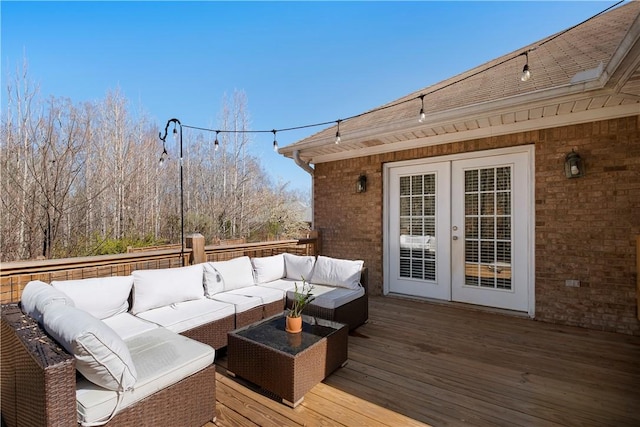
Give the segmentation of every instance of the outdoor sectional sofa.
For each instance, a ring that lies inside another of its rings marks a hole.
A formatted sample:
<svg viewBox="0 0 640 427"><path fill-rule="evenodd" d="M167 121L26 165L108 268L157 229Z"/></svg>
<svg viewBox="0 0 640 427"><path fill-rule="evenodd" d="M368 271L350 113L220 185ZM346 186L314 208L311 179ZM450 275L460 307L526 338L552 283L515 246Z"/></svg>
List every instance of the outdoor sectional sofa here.
<svg viewBox="0 0 640 427"><path fill-rule="evenodd" d="M368 314L366 270L362 262L330 258L281 254L262 258L240 257L226 261L210 262L179 268L135 271L128 276L59 281L48 284L34 280L25 287L20 304L10 304L2 306L2 418L8 427L25 425L68 426L78 423L84 426L167 425L201 426L215 418L215 351L226 347L228 332L251 323L282 313L290 302L296 285L301 286L303 279L312 285L316 299L304 310L306 314L348 324L351 330L367 321Z"/></svg>

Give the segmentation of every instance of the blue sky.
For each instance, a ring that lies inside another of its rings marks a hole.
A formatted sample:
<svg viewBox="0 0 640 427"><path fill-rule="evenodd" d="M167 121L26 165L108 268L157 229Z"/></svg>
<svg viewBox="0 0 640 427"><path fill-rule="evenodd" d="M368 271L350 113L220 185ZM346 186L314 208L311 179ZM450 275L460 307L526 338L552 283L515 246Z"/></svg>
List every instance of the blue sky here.
<svg viewBox="0 0 640 427"><path fill-rule="evenodd" d="M445 79L576 24L616 3L611 1L385 2L153 2L40 2L3 0L0 4L2 82L27 60L30 79L39 85L41 97L66 97L77 103L104 99L107 92L119 89L131 103L130 111L143 109L162 131L168 119L175 117L187 125L217 129L219 112L224 94L231 96L237 89L246 93L252 130L280 129L330 121L358 114ZM276 180L290 181L290 188L310 191L311 178L291 160L272 152L273 134L252 134L252 153L261 158L265 168ZM323 128L277 133L280 146L288 145ZM2 99L5 95L6 83L2 88Z"/></svg>

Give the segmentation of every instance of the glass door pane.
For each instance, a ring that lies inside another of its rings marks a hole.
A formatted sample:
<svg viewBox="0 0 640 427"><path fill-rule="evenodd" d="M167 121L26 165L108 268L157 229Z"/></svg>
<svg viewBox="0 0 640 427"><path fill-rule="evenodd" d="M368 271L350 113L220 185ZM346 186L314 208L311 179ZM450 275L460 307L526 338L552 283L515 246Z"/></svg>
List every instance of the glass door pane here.
<svg viewBox="0 0 640 427"><path fill-rule="evenodd" d="M511 166L468 169L464 171L465 253L465 285L486 288L511 290L512 286L511 265L512 231L512 173Z"/></svg>
<svg viewBox="0 0 640 427"><path fill-rule="evenodd" d="M436 230L436 173L407 176L400 176L399 181L399 247L400 277L424 280L436 280L436 246L435 242Z"/></svg>

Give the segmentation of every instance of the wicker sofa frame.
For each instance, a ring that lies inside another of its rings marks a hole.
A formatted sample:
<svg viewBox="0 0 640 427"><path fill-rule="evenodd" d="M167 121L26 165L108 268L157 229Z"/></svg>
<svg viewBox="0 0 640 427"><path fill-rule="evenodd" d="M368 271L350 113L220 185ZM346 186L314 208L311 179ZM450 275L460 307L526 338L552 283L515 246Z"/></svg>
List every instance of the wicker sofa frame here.
<svg viewBox="0 0 640 427"><path fill-rule="evenodd" d="M368 296L369 292L368 285L368 270L366 267L362 269L360 282L365 291L364 295L348 303L334 309L325 308L317 306L312 303L306 306L303 311L303 314L349 325L349 330L351 331L368 321ZM291 308L293 301L287 299L287 308Z"/></svg>
<svg viewBox="0 0 640 427"><path fill-rule="evenodd" d="M1 401L2 427L30 426L78 426L75 394L76 376L75 359L46 333L34 319L23 313L19 305L13 303L1 306L0 364L1 368ZM105 425L109 427L134 425L139 426L175 425L201 426L216 418L215 405L215 364L120 411ZM260 307L246 314L232 315L183 332L180 334L209 345L217 350L226 349L228 332L245 325L281 313L292 302L284 299ZM366 266L361 272L361 283L366 292L362 297L335 309L327 309L311 305L305 308L304 314L349 325L349 331L368 321L368 276ZM194 395L211 397L207 399L192 399Z"/></svg>
<svg viewBox="0 0 640 427"><path fill-rule="evenodd" d="M2 418L7 427L45 426L49 427L78 425L77 418L75 387L76 383L75 359L46 334L36 321L23 313L17 304L2 305L1 322L1 350ZM216 419L215 402L215 364L208 367L120 411L105 425L109 427L132 426L182 425L198 427ZM193 395L202 397L194 400Z"/></svg>

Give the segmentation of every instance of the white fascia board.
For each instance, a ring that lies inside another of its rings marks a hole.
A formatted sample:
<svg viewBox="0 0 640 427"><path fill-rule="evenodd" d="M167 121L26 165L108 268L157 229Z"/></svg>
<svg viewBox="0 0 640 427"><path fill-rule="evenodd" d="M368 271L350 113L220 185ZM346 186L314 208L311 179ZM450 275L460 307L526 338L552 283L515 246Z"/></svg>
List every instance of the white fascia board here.
<svg viewBox="0 0 640 427"><path fill-rule="evenodd" d="M602 83L597 80L577 84L560 86L550 89L546 89L496 100L429 114L423 123L419 123L414 117L398 120L382 126L367 126L355 131L345 131L343 138L347 138L352 141L364 141L383 138L399 132L409 132L423 128L430 128L468 121L490 116L548 105L550 100L557 104L597 96L613 94L612 90L602 90ZM334 142L329 138L311 139L304 143L296 143L282 148L280 152L290 158L294 150L299 150L302 157L308 160L310 157L303 155L305 150L323 146Z"/></svg>
<svg viewBox="0 0 640 427"><path fill-rule="evenodd" d="M609 107L590 110L558 116L547 117L508 124L445 134L370 147L361 149L323 155L311 158L311 162L315 164L346 159L393 152L429 146L456 142L488 137L551 128L631 116L640 115L640 104L628 104L613 107Z"/></svg>

